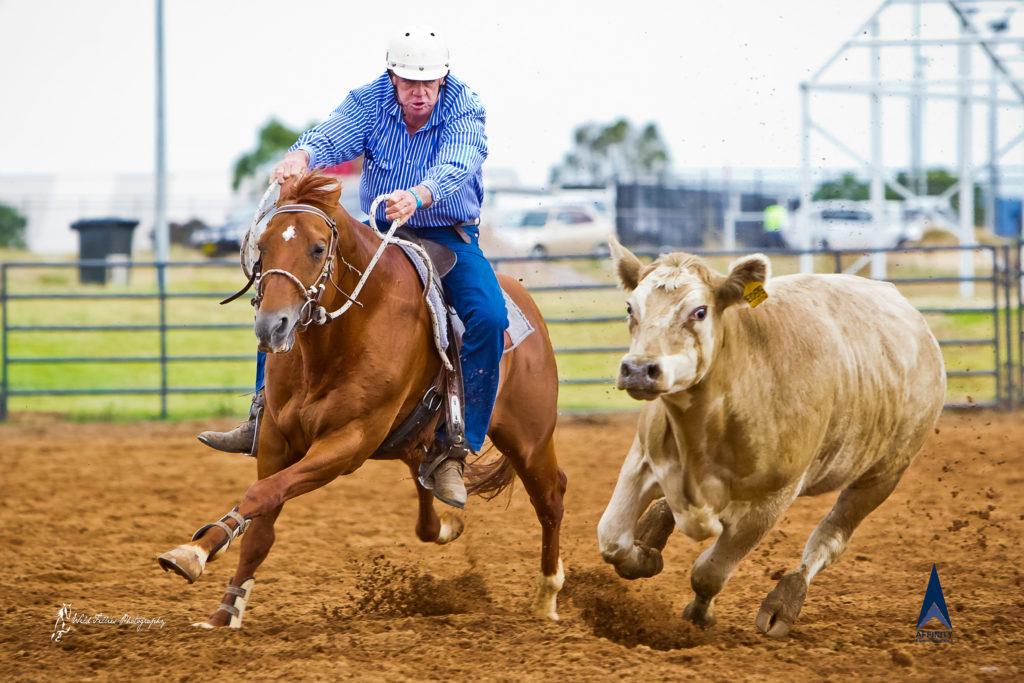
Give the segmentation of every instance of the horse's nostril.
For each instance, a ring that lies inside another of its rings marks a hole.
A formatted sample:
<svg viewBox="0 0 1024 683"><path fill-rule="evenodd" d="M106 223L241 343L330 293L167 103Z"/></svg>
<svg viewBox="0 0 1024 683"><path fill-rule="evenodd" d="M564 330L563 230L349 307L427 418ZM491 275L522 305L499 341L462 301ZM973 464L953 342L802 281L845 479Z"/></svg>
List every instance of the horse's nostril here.
<svg viewBox="0 0 1024 683"><path fill-rule="evenodd" d="M630 376L632 368L628 362L623 361L620 365L620 374L624 376Z"/></svg>
<svg viewBox="0 0 1024 683"><path fill-rule="evenodd" d="M287 317L282 316L277 326L275 331L279 333L283 333L287 328L288 322L289 322Z"/></svg>
<svg viewBox="0 0 1024 683"><path fill-rule="evenodd" d="M651 379L657 379L661 374L660 365L656 363L649 363L646 368L646 372L647 376Z"/></svg>

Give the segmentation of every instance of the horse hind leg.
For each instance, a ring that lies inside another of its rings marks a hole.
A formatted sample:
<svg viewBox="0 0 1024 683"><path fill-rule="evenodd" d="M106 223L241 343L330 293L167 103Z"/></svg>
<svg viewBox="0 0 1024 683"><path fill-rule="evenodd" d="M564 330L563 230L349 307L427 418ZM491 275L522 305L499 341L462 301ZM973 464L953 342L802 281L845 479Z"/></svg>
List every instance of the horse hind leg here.
<svg viewBox="0 0 1024 683"><path fill-rule="evenodd" d="M785 574L764 600L756 618L756 629L769 636L781 638L787 636L802 608L810 582L817 573L835 561L843 551L854 531L867 515L888 498L902 475L902 471L873 481L864 477L843 490L830 512L816 527L807 541L799 567Z"/></svg>
<svg viewBox="0 0 1024 683"><path fill-rule="evenodd" d="M560 554L560 528L564 510L563 499L567 484L567 477L557 466L553 441L551 437L542 445L525 458L515 455L522 452L515 449L501 449L500 436L495 436L495 443L510 459L529 496L542 529L541 572L531 612L536 616L558 621L557 596L564 583L564 569Z"/></svg>
<svg viewBox="0 0 1024 683"><path fill-rule="evenodd" d="M411 460L405 460L412 474L412 478L417 491L418 501L418 514L416 526L416 535L422 542L431 542L442 545L452 542L461 536L464 529L464 521L457 515L444 510L439 516L433 506L434 498L430 490L423 487L417 479L418 463Z"/></svg>

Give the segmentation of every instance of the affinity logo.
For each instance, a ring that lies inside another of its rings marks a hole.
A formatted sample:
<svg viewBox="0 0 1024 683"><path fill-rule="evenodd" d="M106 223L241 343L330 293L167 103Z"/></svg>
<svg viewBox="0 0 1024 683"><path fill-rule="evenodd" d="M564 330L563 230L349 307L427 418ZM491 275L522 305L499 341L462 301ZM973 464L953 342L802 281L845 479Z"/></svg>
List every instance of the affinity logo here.
<svg viewBox="0 0 1024 683"><path fill-rule="evenodd" d="M952 628L936 566L933 564L917 624L916 631L916 641L952 641ZM934 619L944 628L923 628Z"/></svg>

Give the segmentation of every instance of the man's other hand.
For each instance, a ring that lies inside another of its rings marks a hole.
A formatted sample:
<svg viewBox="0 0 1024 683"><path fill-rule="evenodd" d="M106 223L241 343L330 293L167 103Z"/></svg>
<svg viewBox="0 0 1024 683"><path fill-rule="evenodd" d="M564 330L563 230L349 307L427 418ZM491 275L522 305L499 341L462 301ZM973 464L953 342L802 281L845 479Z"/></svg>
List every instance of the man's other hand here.
<svg viewBox="0 0 1024 683"><path fill-rule="evenodd" d="M386 211L385 216L387 220L392 221L398 220L404 224L411 218L417 207L417 202L415 196L407 190L396 190L387 196Z"/></svg>
<svg viewBox="0 0 1024 683"><path fill-rule="evenodd" d="M283 184L286 180L297 180L307 173L309 162L309 157L306 151L302 150L297 150L286 154L274 169L271 175L271 179Z"/></svg>

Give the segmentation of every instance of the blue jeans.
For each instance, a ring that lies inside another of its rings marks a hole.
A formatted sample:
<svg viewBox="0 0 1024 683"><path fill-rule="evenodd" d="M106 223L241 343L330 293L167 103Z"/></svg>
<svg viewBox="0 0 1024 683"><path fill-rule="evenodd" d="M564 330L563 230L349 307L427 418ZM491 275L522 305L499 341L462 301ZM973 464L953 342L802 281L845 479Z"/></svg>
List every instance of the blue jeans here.
<svg viewBox="0 0 1024 683"><path fill-rule="evenodd" d="M475 226L468 226L463 229L472 239L467 245L451 228L417 228L417 234L448 246L457 254L457 263L443 280L448 298L466 327L460 357L462 366L465 401L466 440L473 452L481 449L489 427L498 388L499 368L504 346L504 332L508 325L507 313L502 292L492 267L478 245L479 229ZM265 354L261 353L257 357L256 389L263 387L265 372Z"/></svg>

